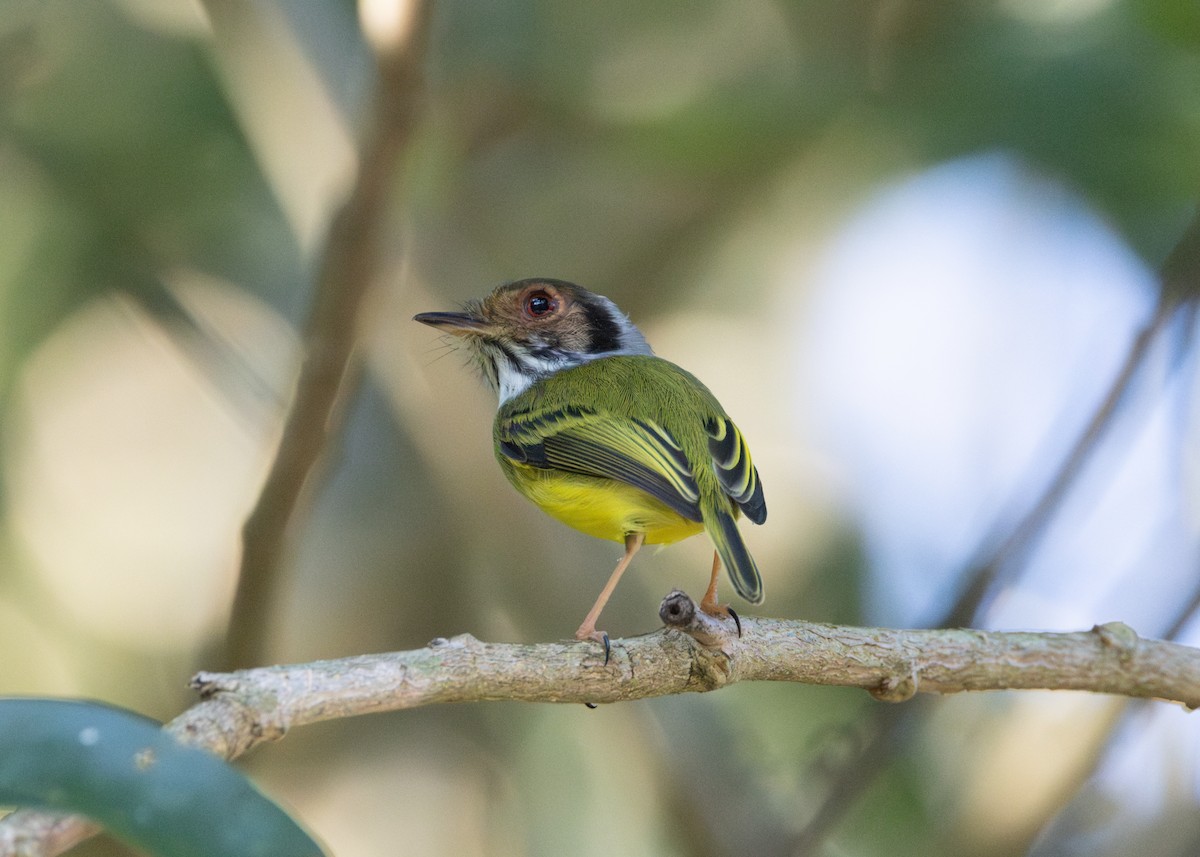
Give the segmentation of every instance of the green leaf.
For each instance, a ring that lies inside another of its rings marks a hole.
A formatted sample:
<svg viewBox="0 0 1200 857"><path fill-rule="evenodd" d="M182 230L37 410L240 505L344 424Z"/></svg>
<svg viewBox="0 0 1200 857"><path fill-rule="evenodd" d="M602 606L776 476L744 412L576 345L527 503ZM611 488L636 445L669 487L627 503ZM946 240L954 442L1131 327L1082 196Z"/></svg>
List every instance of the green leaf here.
<svg viewBox="0 0 1200 857"><path fill-rule="evenodd" d="M289 816L255 789L246 777L216 756L178 743L155 722L132 712L99 703L58 699L0 698L0 805L30 806L85 815L133 846L160 857L315 857L323 852Z"/></svg>

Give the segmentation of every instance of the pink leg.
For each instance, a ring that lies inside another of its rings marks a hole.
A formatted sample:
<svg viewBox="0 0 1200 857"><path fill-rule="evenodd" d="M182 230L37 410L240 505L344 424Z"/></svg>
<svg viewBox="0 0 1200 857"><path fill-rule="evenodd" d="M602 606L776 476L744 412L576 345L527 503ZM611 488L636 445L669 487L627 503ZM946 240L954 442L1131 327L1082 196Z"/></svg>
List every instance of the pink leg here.
<svg viewBox="0 0 1200 857"><path fill-rule="evenodd" d="M710 615L722 618L733 618L737 627L739 638L741 635L741 626L740 619L735 611L728 606L719 604L717 598L717 588L721 567L719 554L714 551L714 558L709 586L699 606L701 611Z"/></svg>
<svg viewBox="0 0 1200 857"><path fill-rule="evenodd" d="M575 635L578 640L592 639L604 643L607 651L608 646L606 633L596 631L596 622L622 575L644 542L645 537L644 533L632 533L625 536L625 553Z"/></svg>
<svg viewBox="0 0 1200 857"><path fill-rule="evenodd" d="M719 605L717 597L718 580L721 569L719 554L715 550L709 586L700 604L700 609L707 614L724 617L728 616L728 608Z"/></svg>

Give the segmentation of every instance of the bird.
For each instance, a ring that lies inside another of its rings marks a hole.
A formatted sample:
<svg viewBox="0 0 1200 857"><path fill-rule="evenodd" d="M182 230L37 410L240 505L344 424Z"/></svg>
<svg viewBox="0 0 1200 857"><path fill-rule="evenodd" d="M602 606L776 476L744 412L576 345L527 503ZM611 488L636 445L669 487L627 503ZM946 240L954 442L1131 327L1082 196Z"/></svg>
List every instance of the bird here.
<svg viewBox="0 0 1200 857"><path fill-rule="evenodd" d="M764 589L760 572L735 522L742 514L757 525L765 522L767 513L762 484L744 437L708 388L690 372L654 354L642 333L610 299L565 280L538 277L502 283L483 299L468 302L461 311L423 312L413 319L459 339L486 383L499 397L493 428L494 454L511 486L552 517L590 536L624 544L624 554L575 634L576 639L601 642L607 664L611 648L607 632L597 630L598 617L636 553L644 544L670 544L706 531L715 548L709 585L699 607L708 615L733 619L741 635L741 620L733 609L717 601L717 583L723 565L738 595L754 605L763 602Z"/></svg>

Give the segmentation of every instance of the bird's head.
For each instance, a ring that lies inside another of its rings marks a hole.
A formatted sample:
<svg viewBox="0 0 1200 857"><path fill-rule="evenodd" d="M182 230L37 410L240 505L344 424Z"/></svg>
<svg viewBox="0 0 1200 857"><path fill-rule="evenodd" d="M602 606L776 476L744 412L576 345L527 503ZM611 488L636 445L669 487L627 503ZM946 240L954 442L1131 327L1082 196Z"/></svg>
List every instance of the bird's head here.
<svg viewBox="0 0 1200 857"><path fill-rule="evenodd" d="M611 300L569 282L535 277L503 284L482 300L468 303L462 312L430 312L417 314L413 319L460 338L465 343L489 386L498 393L501 404L542 378L594 359L621 354L653 354L641 333Z"/></svg>

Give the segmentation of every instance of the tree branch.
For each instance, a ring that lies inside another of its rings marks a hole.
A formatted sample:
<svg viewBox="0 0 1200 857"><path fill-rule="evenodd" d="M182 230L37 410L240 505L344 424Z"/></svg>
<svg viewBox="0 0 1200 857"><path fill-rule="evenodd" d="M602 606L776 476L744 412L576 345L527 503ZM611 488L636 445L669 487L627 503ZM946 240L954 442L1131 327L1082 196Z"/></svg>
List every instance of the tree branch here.
<svg viewBox="0 0 1200 857"><path fill-rule="evenodd" d="M410 13L415 17L403 39L378 50L378 74L371 126L362 147L358 172L350 195L331 222L316 282L313 307L304 334L305 357L277 453L256 505L242 529L243 554L226 644L226 661L231 665L261 663L265 655L266 618L274 601L287 533L303 503L312 476L331 437L336 433L348 391L355 386L360 315L371 283L378 271L387 210L396 189L394 178L421 106L422 65L431 3L418 2Z"/></svg>
<svg viewBox="0 0 1200 857"><path fill-rule="evenodd" d="M732 623L700 613L687 595L676 590L664 599L661 614L668 627L646 635L614 641L611 661L604 666L602 650L593 643L487 644L468 635L436 640L424 649L227 673L199 673L192 681L207 703L233 697L240 709L253 713L253 726L203 743L230 758L262 741L281 736L289 727L331 719L440 703L497 700L568 703L616 702L717 689L740 681L782 681L863 688L884 701L904 701L918 692L945 694L966 691L1017 689L1081 690L1179 702L1191 708L1200 707L1200 650L1174 643L1143 639L1121 622L1072 633L988 632L967 629L901 630L839 626L801 621L745 617L740 639ZM174 732L189 718L187 713L170 725Z"/></svg>
<svg viewBox="0 0 1200 857"><path fill-rule="evenodd" d="M191 682L203 700L163 727L181 741L232 760L264 742L279 739L292 727L333 719L444 703L501 700L565 703L605 703L713 690L744 681L782 681L861 688L884 701L905 701L915 694L1012 689L1079 690L1179 702L1191 708L1200 707L1200 649L1140 637L1119 621L1072 633L988 632L967 629L901 630L839 626L801 621L744 617L740 638L732 621L717 619L699 611L690 597L676 589L664 599L659 613L667 627L646 635L613 641L609 664L596 643L564 642L534 644L484 643L467 634L434 641L422 649L225 673L199 673ZM49 856L97 831L84 819L23 810L0 822L0 855Z"/></svg>

